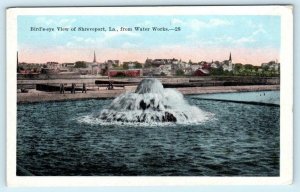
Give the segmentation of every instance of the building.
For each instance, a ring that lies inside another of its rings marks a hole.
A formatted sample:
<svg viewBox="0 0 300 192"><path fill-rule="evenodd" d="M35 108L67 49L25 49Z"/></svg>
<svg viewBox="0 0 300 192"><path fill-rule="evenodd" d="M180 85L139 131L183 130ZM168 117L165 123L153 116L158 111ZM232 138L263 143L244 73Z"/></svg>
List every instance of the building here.
<svg viewBox="0 0 300 192"><path fill-rule="evenodd" d="M58 70L61 66L58 62L57 62L49 61L51 62L47 62L46 65L48 69Z"/></svg>
<svg viewBox="0 0 300 192"><path fill-rule="evenodd" d="M95 51L94 49L93 61L91 62L85 62L87 66L87 69L83 71L85 71L85 73L95 75L97 75L101 73L101 64L97 62L97 60Z"/></svg>
<svg viewBox="0 0 300 192"><path fill-rule="evenodd" d="M114 67L119 67L120 65L120 61L118 60L107 60L107 62L105 62Z"/></svg>
<svg viewBox="0 0 300 192"><path fill-rule="evenodd" d="M210 64L211 68L216 69L220 68L220 63L217 61L212 61L211 66Z"/></svg>
<svg viewBox="0 0 300 192"><path fill-rule="evenodd" d="M230 51L229 59L228 60L224 60L222 63L223 71L229 71L229 72L233 70L233 66L231 53Z"/></svg>
<svg viewBox="0 0 300 192"><path fill-rule="evenodd" d="M97 63L96 58L95 49L94 51L94 56L93 63Z"/></svg>
<svg viewBox="0 0 300 192"><path fill-rule="evenodd" d="M156 75L171 76L172 75L171 71L172 69L172 65L170 64L165 64L167 65L162 65L157 68L159 68L158 73L160 73Z"/></svg>
<svg viewBox="0 0 300 192"><path fill-rule="evenodd" d="M75 63L64 63L63 62L62 67L67 68L74 68L75 67Z"/></svg>
<svg viewBox="0 0 300 192"><path fill-rule="evenodd" d="M108 75L110 77L139 77L143 76L143 71L140 69L130 69L126 70L109 70Z"/></svg>
<svg viewBox="0 0 300 192"><path fill-rule="evenodd" d="M175 75L177 70L182 69L180 68L185 68L186 63L182 62L179 60L174 58L170 59L151 59L147 58L145 62L144 69L144 75L148 75L151 76L153 75L158 76L162 75L164 76L168 76Z"/></svg>
<svg viewBox="0 0 300 192"><path fill-rule="evenodd" d="M191 64L190 67L192 71L196 71L197 69L202 68L202 65L200 64Z"/></svg>
<svg viewBox="0 0 300 192"><path fill-rule="evenodd" d="M206 76L210 74L209 70L205 69L197 69L194 73L193 75L196 76Z"/></svg>
<svg viewBox="0 0 300 192"><path fill-rule="evenodd" d="M277 60L275 61L271 61L267 63L263 63L261 64L261 68L265 70L279 72L280 70L280 62L279 64Z"/></svg>

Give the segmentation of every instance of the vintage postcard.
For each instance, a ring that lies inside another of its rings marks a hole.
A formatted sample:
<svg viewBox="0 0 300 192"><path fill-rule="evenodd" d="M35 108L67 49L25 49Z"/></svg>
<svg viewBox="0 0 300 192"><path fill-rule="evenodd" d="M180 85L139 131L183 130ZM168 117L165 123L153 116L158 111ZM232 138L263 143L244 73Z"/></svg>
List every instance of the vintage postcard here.
<svg viewBox="0 0 300 192"><path fill-rule="evenodd" d="M293 75L293 6L271 6L173 6L151 7L101 7L7 8L7 182L9 186L120 186L169 185L286 184L292 183L293 167Z"/></svg>

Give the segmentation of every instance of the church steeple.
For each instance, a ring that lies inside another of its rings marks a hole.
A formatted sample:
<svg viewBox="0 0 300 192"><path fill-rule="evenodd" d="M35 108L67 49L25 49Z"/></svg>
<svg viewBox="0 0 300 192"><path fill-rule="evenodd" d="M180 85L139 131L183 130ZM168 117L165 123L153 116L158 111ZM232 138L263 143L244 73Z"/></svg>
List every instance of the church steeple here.
<svg viewBox="0 0 300 192"><path fill-rule="evenodd" d="M98 62L96 60L96 55L94 50L94 56L93 63L94 63Z"/></svg>
<svg viewBox="0 0 300 192"><path fill-rule="evenodd" d="M231 53L230 51L229 61L232 61Z"/></svg>

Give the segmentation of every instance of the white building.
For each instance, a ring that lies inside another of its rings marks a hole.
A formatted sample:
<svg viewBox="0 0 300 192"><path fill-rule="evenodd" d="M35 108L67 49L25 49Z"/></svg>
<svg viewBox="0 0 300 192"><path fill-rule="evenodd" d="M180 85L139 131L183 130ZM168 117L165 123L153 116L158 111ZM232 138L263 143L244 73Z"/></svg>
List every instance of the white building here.
<svg viewBox="0 0 300 192"><path fill-rule="evenodd" d="M231 54L230 52L229 59L228 60L224 60L222 64L223 64L222 68L223 66L223 71L229 71L229 72L233 70L233 67Z"/></svg>

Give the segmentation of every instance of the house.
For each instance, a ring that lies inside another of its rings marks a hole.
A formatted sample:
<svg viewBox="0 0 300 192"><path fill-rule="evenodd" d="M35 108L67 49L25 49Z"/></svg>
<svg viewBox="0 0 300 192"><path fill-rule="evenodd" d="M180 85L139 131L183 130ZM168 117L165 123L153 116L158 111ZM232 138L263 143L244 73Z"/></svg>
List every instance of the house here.
<svg viewBox="0 0 300 192"><path fill-rule="evenodd" d="M141 77L143 75L143 71L140 69L129 69L127 70L111 70L108 72L108 76L111 77Z"/></svg>
<svg viewBox="0 0 300 192"><path fill-rule="evenodd" d="M218 69L220 66L220 64L215 62L212 62L210 66L210 67L214 69Z"/></svg>
<svg viewBox="0 0 300 192"><path fill-rule="evenodd" d="M204 69L199 69L201 68L197 69L194 73L194 76L206 76L210 74L209 71L210 70Z"/></svg>
<svg viewBox="0 0 300 192"><path fill-rule="evenodd" d="M170 64L165 64L167 65L162 65L158 67L159 69L159 74L162 75L171 76L172 75L171 71L172 69L172 65Z"/></svg>

